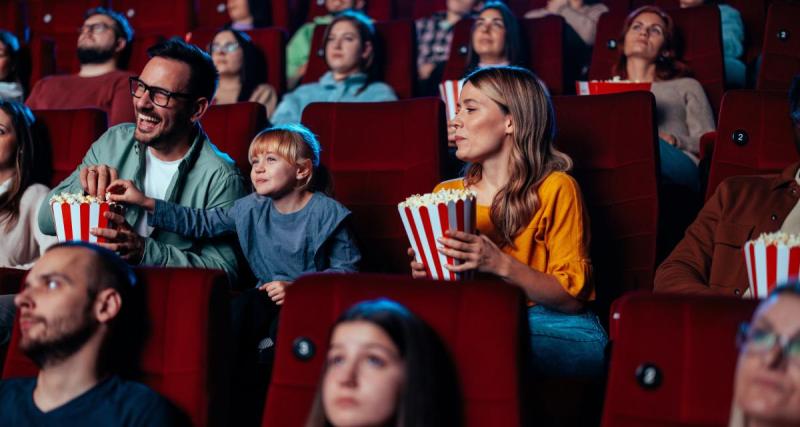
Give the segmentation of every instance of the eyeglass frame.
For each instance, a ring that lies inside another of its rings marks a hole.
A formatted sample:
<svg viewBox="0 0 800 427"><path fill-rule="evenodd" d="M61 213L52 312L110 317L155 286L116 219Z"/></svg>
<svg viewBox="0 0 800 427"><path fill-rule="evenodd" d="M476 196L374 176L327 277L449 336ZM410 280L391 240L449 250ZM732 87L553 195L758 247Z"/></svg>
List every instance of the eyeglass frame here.
<svg viewBox="0 0 800 427"><path fill-rule="evenodd" d="M117 31L115 26L111 25L101 22L97 22L92 24L85 24L77 28L78 35L83 34L84 30L88 28L88 31L93 34L98 34L101 32L94 29L98 28L102 28L104 30L113 30L117 36Z"/></svg>
<svg viewBox="0 0 800 427"><path fill-rule="evenodd" d="M778 345L780 351L781 357L792 363L800 367L800 353L796 356L791 356L788 351L790 346L800 341L800 335L795 335L790 338L772 331L766 333L773 341L769 347L762 350L748 350L748 345L751 339L750 334L753 329L749 322L743 322L739 324L736 339L737 347L743 352L753 355L758 355L762 356L770 352Z"/></svg>
<svg viewBox="0 0 800 427"><path fill-rule="evenodd" d="M228 42L221 45L220 44L210 43L208 47L208 51L212 54L216 51L227 54L233 53L234 52L241 47L240 43L236 41L231 41L233 42ZM215 50L215 46L219 46L219 48Z"/></svg>
<svg viewBox="0 0 800 427"><path fill-rule="evenodd" d="M151 101L156 105L163 108L167 108L169 106L169 102L173 97L178 98L182 98L192 100L199 98L198 96L192 94L177 92L173 92L159 87L147 85L137 77L131 76L129 79L129 87L132 97L139 99L147 93ZM167 101L162 105L157 102L153 94L154 91L160 91L162 94L167 96ZM135 95L136 91L133 84L144 86L144 92L139 97Z"/></svg>

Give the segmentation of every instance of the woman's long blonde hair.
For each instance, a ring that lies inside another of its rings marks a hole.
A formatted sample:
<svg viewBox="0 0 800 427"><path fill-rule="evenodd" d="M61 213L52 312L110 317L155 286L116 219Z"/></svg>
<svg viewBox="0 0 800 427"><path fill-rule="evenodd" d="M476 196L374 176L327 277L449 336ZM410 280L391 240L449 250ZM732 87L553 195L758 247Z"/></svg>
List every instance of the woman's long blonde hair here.
<svg viewBox="0 0 800 427"><path fill-rule="evenodd" d="M539 186L551 172L570 170L573 164L570 157L554 148L553 143L556 128L552 104L545 89L533 73L521 67L489 67L479 69L467 76L466 80L496 103L505 114L510 114L514 128L510 165L509 182L494 195L490 210L490 217L501 239L500 245L515 248L514 239L529 223L540 204L537 192ZM482 177L482 165L474 162L466 169L465 182L467 186L476 184Z"/></svg>

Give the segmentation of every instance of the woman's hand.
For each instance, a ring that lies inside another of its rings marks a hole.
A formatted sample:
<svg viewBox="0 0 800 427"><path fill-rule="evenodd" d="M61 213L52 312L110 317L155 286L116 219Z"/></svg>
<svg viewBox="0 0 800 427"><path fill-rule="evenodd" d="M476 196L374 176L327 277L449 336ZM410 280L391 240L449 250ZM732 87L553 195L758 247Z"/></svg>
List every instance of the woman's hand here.
<svg viewBox="0 0 800 427"><path fill-rule="evenodd" d="M413 278L419 279L428 277L426 272L424 264L415 261L415 251L409 247L407 253L413 259L410 263L411 270Z"/></svg>
<svg viewBox="0 0 800 427"><path fill-rule="evenodd" d="M506 276L509 257L501 251L497 245L484 235L478 235L457 231L446 231L445 236L438 240L443 246L438 249L444 255L463 261L457 265L444 265L449 270L455 272L462 272L475 269L502 277Z"/></svg>
<svg viewBox="0 0 800 427"><path fill-rule="evenodd" d="M284 303L286 294L286 288L290 286L292 282L284 281L273 281L259 286L259 290L267 292L269 297L278 305L282 305Z"/></svg>
<svg viewBox="0 0 800 427"><path fill-rule="evenodd" d="M680 148L678 145L678 141L676 137L673 135L665 132L661 132L659 131L658 135L659 137L670 145L676 147L676 148Z"/></svg>
<svg viewBox="0 0 800 427"><path fill-rule="evenodd" d="M151 198L146 197L144 193L139 190L132 181L117 179L108 186L109 196L110 200L114 202L122 202L143 207L149 211L153 211L155 207L155 200Z"/></svg>

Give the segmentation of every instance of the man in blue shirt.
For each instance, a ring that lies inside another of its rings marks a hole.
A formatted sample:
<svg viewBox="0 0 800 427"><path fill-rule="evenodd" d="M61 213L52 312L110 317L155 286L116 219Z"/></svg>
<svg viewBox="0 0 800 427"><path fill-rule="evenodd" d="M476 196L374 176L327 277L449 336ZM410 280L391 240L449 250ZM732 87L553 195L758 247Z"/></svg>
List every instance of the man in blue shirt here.
<svg viewBox="0 0 800 427"><path fill-rule="evenodd" d="M36 378L23 378L0 381L0 426L92 425L113 426L167 426L184 424L186 420L164 399L145 385L125 380L111 373L120 369L119 362L123 353L123 342L137 342L129 332L138 329L133 321L143 314L143 307L135 305L135 277L127 264L111 251L88 243L70 242L51 247L34 266L27 276L23 290L15 298L21 330L20 349L41 368Z"/></svg>

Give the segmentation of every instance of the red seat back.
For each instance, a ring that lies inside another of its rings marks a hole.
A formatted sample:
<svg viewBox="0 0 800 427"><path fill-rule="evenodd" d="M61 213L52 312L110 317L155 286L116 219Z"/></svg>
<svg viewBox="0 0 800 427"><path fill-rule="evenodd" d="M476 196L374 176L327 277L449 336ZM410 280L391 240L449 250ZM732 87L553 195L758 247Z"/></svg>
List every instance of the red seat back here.
<svg viewBox="0 0 800 427"><path fill-rule="evenodd" d="M137 36L132 42L130 49L130 56L127 64L126 69L137 75L141 74L144 67L150 59L147 53L147 49L156 44L164 40L164 37L159 35L143 35L141 36Z"/></svg>
<svg viewBox="0 0 800 427"><path fill-rule="evenodd" d="M211 106L202 119L203 127L213 144L221 151L228 154L234 161L244 176L249 176L250 168L248 150L253 137L267 125L266 111L263 105L252 102L242 102L233 104Z"/></svg>
<svg viewBox="0 0 800 427"><path fill-rule="evenodd" d="M676 36L682 47L680 57L686 62L694 77L703 87L714 112L718 112L724 89L724 70L719 9L714 5L707 5L691 8L673 10L669 12L675 22ZM618 39L627 15L618 13L605 13L598 22L597 35L589 73L589 80L603 80L612 78L612 69L618 57L618 51L622 49L623 41Z"/></svg>
<svg viewBox="0 0 800 427"><path fill-rule="evenodd" d="M55 186L72 173L81 162L90 147L107 129L107 118L104 111L92 108L69 110L38 110L34 111L42 138L51 151L52 163L52 169L51 186Z"/></svg>
<svg viewBox="0 0 800 427"><path fill-rule="evenodd" d="M77 29L83 24L85 12L91 8L101 6L107 6L107 2L99 0L28 0L29 17L28 23L32 36L49 37L55 44L55 61L57 73L72 73L78 71L78 63L76 55L78 34Z"/></svg>
<svg viewBox="0 0 800 427"><path fill-rule="evenodd" d="M755 61L761 53L762 45L764 37L764 30L766 19L767 7L772 0L727 0L723 2L733 7L739 11L744 25L745 33L745 48L744 59L746 63L751 63Z"/></svg>
<svg viewBox="0 0 800 427"><path fill-rule="evenodd" d="M52 39L45 37L32 36L28 45L23 47L22 46L23 58L22 66L30 71L28 85L29 91L41 79L56 72L55 53L55 44ZM25 79L25 71L21 77Z"/></svg>
<svg viewBox="0 0 800 427"><path fill-rule="evenodd" d="M393 88L399 99L411 98L412 94L414 81L416 74L416 53L413 44L415 30L412 22L408 20L399 20L384 22L376 22L375 27L381 50L380 61L379 65L382 71L382 80ZM320 25L315 28L311 46L307 70L302 79L302 83L310 83L318 80L328 69L324 56L324 44L322 39L327 26Z"/></svg>
<svg viewBox="0 0 800 427"><path fill-rule="evenodd" d="M735 341L739 323L749 320L756 305L754 300L657 295L639 293L625 296L616 304L619 314L617 335L612 350L602 426L612 427L653 426L669 427L692 426L719 427L728 426L737 352Z"/></svg>
<svg viewBox="0 0 800 427"><path fill-rule="evenodd" d="M160 0L155 8L150 1L134 0L109 0L111 7L126 16L130 24L134 28L137 37L157 35L164 36L182 36L194 26L194 5L192 0Z"/></svg>
<svg viewBox="0 0 800 427"><path fill-rule="evenodd" d="M781 1L775 1L769 6L764 39L761 68L758 77L757 88L761 90L774 90L786 93L790 86L793 77L800 72L800 4Z"/></svg>
<svg viewBox="0 0 800 427"><path fill-rule="evenodd" d="M196 3L196 28L220 28L227 24L231 21L227 9L226 0L198 0Z"/></svg>
<svg viewBox="0 0 800 427"><path fill-rule="evenodd" d="M229 326L227 295L227 279L223 273L209 270L174 268L143 268L138 271L141 284L146 286L145 291L150 328L143 350L140 367L143 374L142 381L170 400L191 417L194 426L225 425L227 413L228 374L224 357ZM19 351L20 325L16 322L3 373L3 378L36 376L38 368Z"/></svg>
<svg viewBox="0 0 800 427"><path fill-rule="evenodd" d="M26 24L27 7L27 3L21 0L0 0L0 28L12 32L23 42Z"/></svg>
<svg viewBox="0 0 800 427"><path fill-rule="evenodd" d="M410 247L397 210L397 204L412 194L431 192L440 179L440 161L444 160L445 138L444 104L437 98L417 98L412 100L378 103L313 103L304 110L302 120L318 137L322 148L321 161L329 170L333 178L335 197L353 212L352 224L359 239L367 271L409 272L409 259L405 250ZM410 125L398 123L397 117L403 117L403 123Z"/></svg>
<svg viewBox="0 0 800 427"><path fill-rule="evenodd" d="M723 100L708 180L706 198L710 197L721 182L729 176L775 173L780 171L800 158L794 143L793 134L793 126L791 122L787 97L783 93L738 90L727 92Z"/></svg>
<svg viewBox="0 0 800 427"><path fill-rule="evenodd" d="M405 0L370 0L365 2L366 6L364 13L372 19L376 21L383 21L390 20L395 18L395 1L407 1ZM310 22L314 17L319 16L327 15L328 11L326 10L324 0L304 0L308 2L308 12L306 22Z"/></svg>
<svg viewBox="0 0 800 427"><path fill-rule="evenodd" d="M285 305L281 312L275 361L262 426L298 426L303 424L309 412L326 357L331 326L343 311L359 301L384 297L390 298L404 305L426 322L436 331L450 350L458 371L465 404L466 426L520 426L521 395L520 388L523 347L529 345L527 339L519 339L527 334L527 324L523 322L523 299L519 290L499 282L463 282L456 285L424 280L413 280L408 276L357 275L315 275L302 277L289 289ZM301 360L293 354L293 343L302 337L310 341L315 348L311 360ZM314 307L314 316L308 316L309 307Z"/></svg>
<svg viewBox="0 0 800 427"><path fill-rule="evenodd" d="M467 57L471 40L472 28L476 20L472 18L466 18L460 20L454 27L452 31L453 35L448 59L443 72L443 80L458 80L464 77L464 74L467 63Z"/></svg>
<svg viewBox="0 0 800 427"><path fill-rule="evenodd" d="M417 19L427 17L438 11L445 11L447 7L446 0L414 0L411 8L412 18Z"/></svg>
<svg viewBox="0 0 800 427"><path fill-rule="evenodd" d="M657 152L654 128L654 97L645 91L610 95L554 97L553 101L559 128L555 146L571 156L574 162L573 174L579 182L590 217L593 272L599 301L604 306L624 292L641 289L652 289L653 274L655 269L658 221Z"/></svg>
<svg viewBox="0 0 800 427"><path fill-rule="evenodd" d="M254 45L261 51L266 61L267 71L266 82L272 86L280 95L284 93L286 87L285 80L285 71L286 33L284 29L276 27L268 27L245 31L251 38ZM218 29L206 28L194 30L187 34L187 40L206 51Z"/></svg>

